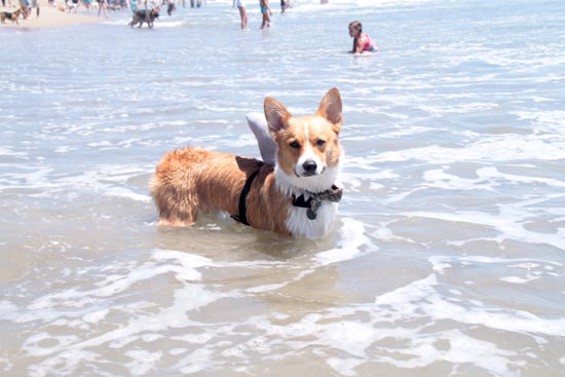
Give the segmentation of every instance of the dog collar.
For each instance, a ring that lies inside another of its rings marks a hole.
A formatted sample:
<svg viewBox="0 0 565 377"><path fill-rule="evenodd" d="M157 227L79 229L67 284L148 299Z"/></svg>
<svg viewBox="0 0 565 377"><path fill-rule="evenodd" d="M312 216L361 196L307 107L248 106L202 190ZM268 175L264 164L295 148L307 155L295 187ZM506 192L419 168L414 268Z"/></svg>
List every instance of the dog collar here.
<svg viewBox="0 0 565 377"><path fill-rule="evenodd" d="M333 186L329 189L319 193L314 193L306 191L310 199L305 200L304 194L297 197L293 194L293 206L303 208L307 208L306 214L309 220L313 220L317 218L317 211L321 205L322 201L325 200L332 202L340 202L343 193L343 189L339 188L335 185L331 185Z"/></svg>

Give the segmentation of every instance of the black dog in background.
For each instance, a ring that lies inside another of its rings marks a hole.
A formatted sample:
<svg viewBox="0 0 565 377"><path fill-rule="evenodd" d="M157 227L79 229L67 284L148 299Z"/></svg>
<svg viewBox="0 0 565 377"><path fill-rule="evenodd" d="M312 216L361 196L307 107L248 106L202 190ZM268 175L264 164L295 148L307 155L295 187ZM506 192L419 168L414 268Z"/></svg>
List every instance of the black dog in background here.
<svg viewBox="0 0 565 377"><path fill-rule="evenodd" d="M154 8L150 10L136 10L133 15L132 21L127 25L132 27L139 23L139 28L141 28L144 22L147 23L149 28L153 28L153 24L155 19L159 17L159 8Z"/></svg>

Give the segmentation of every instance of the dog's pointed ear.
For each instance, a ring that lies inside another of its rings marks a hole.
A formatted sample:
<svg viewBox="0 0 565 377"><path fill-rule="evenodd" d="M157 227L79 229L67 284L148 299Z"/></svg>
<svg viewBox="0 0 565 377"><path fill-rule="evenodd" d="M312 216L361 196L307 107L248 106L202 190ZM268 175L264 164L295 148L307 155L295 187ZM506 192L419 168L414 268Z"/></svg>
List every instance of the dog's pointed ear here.
<svg viewBox="0 0 565 377"><path fill-rule="evenodd" d="M264 107L265 117L267 121L270 133L275 138L276 134L286 127L289 118L293 117L284 106L279 102L275 99L271 97L267 97L264 102Z"/></svg>
<svg viewBox="0 0 565 377"><path fill-rule="evenodd" d="M341 128L342 120L342 103L340 93L337 88L331 88L325 95L321 101L318 109L316 114L325 118L330 122L336 127L337 134Z"/></svg>

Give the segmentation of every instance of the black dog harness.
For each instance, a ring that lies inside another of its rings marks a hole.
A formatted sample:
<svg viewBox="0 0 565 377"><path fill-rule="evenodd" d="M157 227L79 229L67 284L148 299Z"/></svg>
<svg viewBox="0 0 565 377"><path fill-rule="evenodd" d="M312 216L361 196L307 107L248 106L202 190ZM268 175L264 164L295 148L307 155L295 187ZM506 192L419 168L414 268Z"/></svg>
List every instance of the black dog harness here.
<svg viewBox="0 0 565 377"><path fill-rule="evenodd" d="M259 168L253 172L247 179L239 197L238 208L239 215L231 215L231 218L245 225L249 226L249 224L246 215L246 200L250 190L253 182L257 176L259 172Z"/></svg>
<svg viewBox="0 0 565 377"><path fill-rule="evenodd" d="M306 201L304 194L297 197L293 195L292 205L296 207L307 208L307 212L306 212L308 219L313 220L317 219L317 211L321 205L322 201L325 200L332 202L339 202L341 199L343 191L344 190L334 185L329 189L319 193L305 192L309 197ZM238 215L231 215L231 218L245 225L250 226L246 214L246 200L252 185L259 172L259 167L247 179L239 197L238 208Z"/></svg>

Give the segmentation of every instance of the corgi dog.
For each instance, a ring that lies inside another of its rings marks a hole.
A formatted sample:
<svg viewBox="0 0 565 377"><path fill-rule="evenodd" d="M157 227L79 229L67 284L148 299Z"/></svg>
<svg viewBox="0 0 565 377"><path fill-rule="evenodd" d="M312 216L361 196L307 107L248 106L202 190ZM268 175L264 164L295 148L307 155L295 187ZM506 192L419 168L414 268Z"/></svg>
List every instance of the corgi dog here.
<svg viewBox="0 0 565 377"><path fill-rule="evenodd" d="M157 166L151 181L150 191L159 212L159 225L190 225L195 222L199 213L226 212L239 222L259 229L312 239L322 238L332 229L342 192L339 181L343 152L338 138L342 125L342 101L338 89L332 88L322 99L315 115L295 117L276 99L267 96L264 102L264 111L270 133L276 145L276 159L274 167L259 160L192 147L183 148L166 153Z"/></svg>

